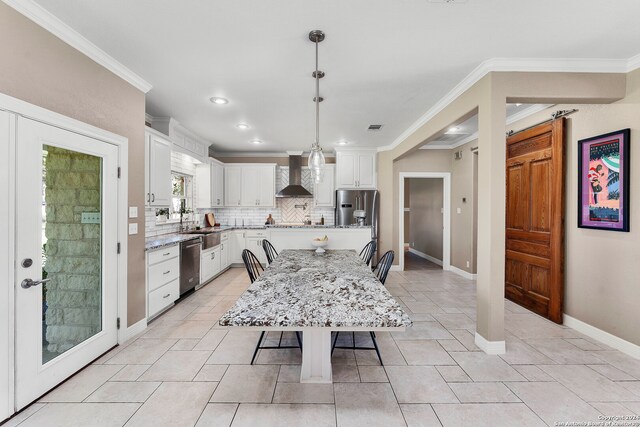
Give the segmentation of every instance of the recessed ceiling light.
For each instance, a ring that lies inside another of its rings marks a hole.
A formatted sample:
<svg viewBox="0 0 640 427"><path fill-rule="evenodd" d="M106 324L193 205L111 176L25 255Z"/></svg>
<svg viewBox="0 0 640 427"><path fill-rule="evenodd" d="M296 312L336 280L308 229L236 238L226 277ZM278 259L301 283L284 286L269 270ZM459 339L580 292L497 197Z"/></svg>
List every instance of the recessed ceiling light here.
<svg viewBox="0 0 640 427"><path fill-rule="evenodd" d="M239 123L235 126L239 129L244 130L249 129L250 126L248 124L244 123Z"/></svg>
<svg viewBox="0 0 640 427"><path fill-rule="evenodd" d="M515 106L517 107L519 107L523 104L521 103L516 103Z"/></svg>
<svg viewBox="0 0 640 427"><path fill-rule="evenodd" d="M453 127L449 128L448 132L456 132L460 129L457 127Z"/></svg>
<svg viewBox="0 0 640 427"><path fill-rule="evenodd" d="M212 103L220 105L227 104L228 102L228 100L224 98L218 97L211 97L210 100Z"/></svg>
<svg viewBox="0 0 640 427"><path fill-rule="evenodd" d="M344 140L339 141L337 144L343 146L348 144L348 141Z"/></svg>
<svg viewBox="0 0 640 427"><path fill-rule="evenodd" d="M258 139L253 139L255 140L250 141L254 144L258 145L263 143L264 142Z"/></svg>

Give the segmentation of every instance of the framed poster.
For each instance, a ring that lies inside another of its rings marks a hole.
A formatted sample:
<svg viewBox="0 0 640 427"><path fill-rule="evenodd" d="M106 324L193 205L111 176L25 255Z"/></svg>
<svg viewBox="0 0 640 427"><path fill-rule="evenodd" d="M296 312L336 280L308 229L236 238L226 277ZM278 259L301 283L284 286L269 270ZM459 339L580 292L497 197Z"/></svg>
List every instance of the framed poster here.
<svg viewBox="0 0 640 427"><path fill-rule="evenodd" d="M630 128L578 141L578 227L629 232L629 158Z"/></svg>

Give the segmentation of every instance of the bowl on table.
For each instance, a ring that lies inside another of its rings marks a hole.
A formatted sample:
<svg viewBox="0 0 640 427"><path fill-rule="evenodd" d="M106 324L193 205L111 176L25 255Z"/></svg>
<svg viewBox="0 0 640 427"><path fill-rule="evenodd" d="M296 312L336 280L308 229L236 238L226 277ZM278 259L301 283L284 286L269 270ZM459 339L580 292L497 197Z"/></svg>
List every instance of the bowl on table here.
<svg viewBox="0 0 640 427"><path fill-rule="evenodd" d="M317 238L312 240L311 242L312 246L316 248L316 253L322 253L326 252L324 248L328 245L328 239L326 236L323 238Z"/></svg>

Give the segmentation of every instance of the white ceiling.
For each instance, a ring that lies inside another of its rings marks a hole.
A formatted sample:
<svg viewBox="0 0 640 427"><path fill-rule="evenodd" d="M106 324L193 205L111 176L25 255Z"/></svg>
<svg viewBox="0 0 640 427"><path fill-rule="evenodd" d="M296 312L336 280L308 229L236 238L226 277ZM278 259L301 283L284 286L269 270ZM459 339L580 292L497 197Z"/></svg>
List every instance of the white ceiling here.
<svg viewBox="0 0 640 427"><path fill-rule="evenodd" d="M279 151L309 148L314 135L314 84L311 73L314 68L314 47L307 37L309 30L322 29L328 35L320 47L320 68L328 74L321 82L321 94L326 100L321 105L321 144L328 150L343 138L353 146L384 146L392 142L481 62L491 58L582 58L627 59L638 53L640 0L470 0L462 4L435 3L427 0L277 0L209 0L36 0L41 5L154 86L147 96L147 112L153 116L170 116L214 144L218 151ZM208 102L211 95L229 98L229 105L217 106ZM241 121L251 125L251 129L242 132L234 126ZM384 124L379 132L367 131L368 124ZM252 138L264 140L262 146L249 143Z"/></svg>

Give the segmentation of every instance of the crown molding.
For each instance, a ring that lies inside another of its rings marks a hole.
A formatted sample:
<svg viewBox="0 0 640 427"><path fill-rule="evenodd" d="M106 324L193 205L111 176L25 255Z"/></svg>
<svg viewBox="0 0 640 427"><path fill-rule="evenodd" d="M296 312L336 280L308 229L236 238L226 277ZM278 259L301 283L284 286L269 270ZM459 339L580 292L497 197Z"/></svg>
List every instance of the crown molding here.
<svg viewBox="0 0 640 427"><path fill-rule="evenodd" d="M144 93L147 93L152 88L151 84L116 60L90 41L38 4L32 0L1 0L6 4L14 9L38 25L113 73Z"/></svg>
<svg viewBox="0 0 640 427"><path fill-rule="evenodd" d="M378 151L389 151L395 148L444 109L467 90L490 72L574 72L597 73L625 73L640 67L640 54L628 59L562 59L540 58L494 58L484 61L463 79L406 130L401 134L390 144L386 146L378 147Z"/></svg>
<svg viewBox="0 0 640 427"><path fill-rule="evenodd" d="M627 68L627 72L630 72L640 68L640 54L639 54L632 57L628 60Z"/></svg>
<svg viewBox="0 0 640 427"><path fill-rule="evenodd" d="M145 113L145 121L148 123L152 124L155 119L154 117L147 113Z"/></svg>

